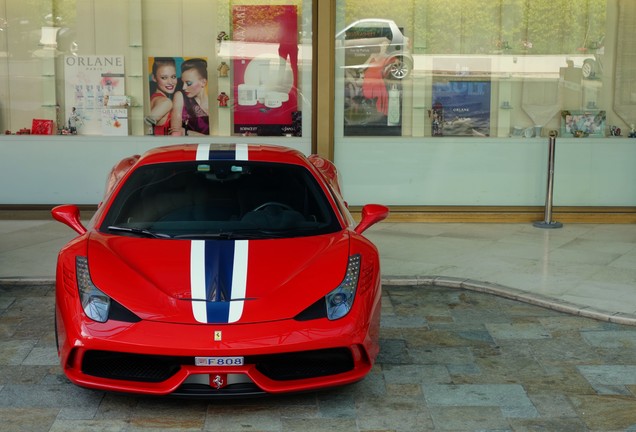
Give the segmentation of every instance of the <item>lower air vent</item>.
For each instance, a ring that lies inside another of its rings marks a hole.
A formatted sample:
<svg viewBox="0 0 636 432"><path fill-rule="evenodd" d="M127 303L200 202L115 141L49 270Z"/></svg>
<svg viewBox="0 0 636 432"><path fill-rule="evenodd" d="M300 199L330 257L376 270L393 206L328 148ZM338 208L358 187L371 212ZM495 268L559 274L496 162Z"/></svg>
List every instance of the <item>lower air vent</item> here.
<svg viewBox="0 0 636 432"><path fill-rule="evenodd" d="M327 376L347 372L353 369L354 365L353 359L350 351L344 347L340 349L331 349L292 353L252 357L248 358L250 363L255 363L257 370L272 380L279 380L283 381Z"/></svg>
<svg viewBox="0 0 636 432"><path fill-rule="evenodd" d="M107 352L103 351L88 351L84 356L82 364L82 372L88 375L110 379L144 382L161 382L168 379L178 372L184 360L179 357L169 357Z"/></svg>

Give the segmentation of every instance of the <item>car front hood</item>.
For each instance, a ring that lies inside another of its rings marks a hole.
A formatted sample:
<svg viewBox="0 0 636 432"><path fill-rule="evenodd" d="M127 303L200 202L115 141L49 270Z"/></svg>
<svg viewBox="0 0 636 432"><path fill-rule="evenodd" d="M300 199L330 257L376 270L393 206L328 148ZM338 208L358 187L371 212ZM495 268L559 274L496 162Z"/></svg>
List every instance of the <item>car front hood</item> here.
<svg viewBox="0 0 636 432"><path fill-rule="evenodd" d="M347 267L349 251L349 233L345 230L334 234L299 238L258 240L175 240L136 238L95 233L89 238L88 259L92 281L101 290L143 319L184 323L250 323L279 320L293 317L339 285L343 280Z"/></svg>

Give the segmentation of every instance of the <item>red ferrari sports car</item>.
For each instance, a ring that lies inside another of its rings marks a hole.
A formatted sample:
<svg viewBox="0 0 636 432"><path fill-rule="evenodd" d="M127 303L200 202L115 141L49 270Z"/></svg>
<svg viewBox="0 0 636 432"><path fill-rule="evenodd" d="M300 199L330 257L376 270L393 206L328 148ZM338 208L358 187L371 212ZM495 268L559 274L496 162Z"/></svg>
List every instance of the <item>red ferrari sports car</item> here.
<svg viewBox="0 0 636 432"><path fill-rule="evenodd" d="M55 329L61 365L66 376L77 385L104 390L189 397L240 396L309 390L347 384L363 379L371 368L378 353L381 289L379 256L376 248L361 232L388 215L388 208L373 203L363 207L361 220L356 226L342 197L334 164L322 158L279 146L196 144L161 147L123 160L111 171L103 201L87 227L82 224L77 205L63 205L52 209L54 218L72 227L79 235L60 250L57 264Z"/></svg>

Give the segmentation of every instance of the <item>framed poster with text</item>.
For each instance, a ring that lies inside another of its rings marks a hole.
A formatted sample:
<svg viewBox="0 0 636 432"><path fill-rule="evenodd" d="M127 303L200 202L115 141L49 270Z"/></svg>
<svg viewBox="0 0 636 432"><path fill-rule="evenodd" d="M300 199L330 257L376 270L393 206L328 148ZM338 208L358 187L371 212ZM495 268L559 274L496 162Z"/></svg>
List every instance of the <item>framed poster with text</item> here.
<svg viewBox="0 0 636 432"><path fill-rule="evenodd" d="M298 77L298 19L296 6L286 5L261 6L251 5L237 5L232 7L232 32L230 53L232 57L234 133L239 134L268 135L293 135L300 136L302 132L299 128L298 95L297 89Z"/></svg>
<svg viewBox="0 0 636 432"><path fill-rule="evenodd" d="M432 90L433 114L434 112L432 136L490 136L490 115L491 81L485 81L454 79L438 79L434 81Z"/></svg>
<svg viewBox="0 0 636 432"><path fill-rule="evenodd" d="M78 134L87 135L102 135L102 111L111 95L125 95L125 81L124 56L96 55L89 56L65 56L65 126L76 130Z"/></svg>
<svg viewBox="0 0 636 432"><path fill-rule="evenodd" d="M404 28L398 27L395 22L388 20L365 19L354 22L336 34L336 52L342 52L344 60L342 70L344 81L344 136L400 136L402 132L402 83L407 76L401 74L395 75L395 69L404 70L401 65L412 64L408 52L408 39L403 35ZM411 66L407 66L406 73L410 72Z"/></svg>

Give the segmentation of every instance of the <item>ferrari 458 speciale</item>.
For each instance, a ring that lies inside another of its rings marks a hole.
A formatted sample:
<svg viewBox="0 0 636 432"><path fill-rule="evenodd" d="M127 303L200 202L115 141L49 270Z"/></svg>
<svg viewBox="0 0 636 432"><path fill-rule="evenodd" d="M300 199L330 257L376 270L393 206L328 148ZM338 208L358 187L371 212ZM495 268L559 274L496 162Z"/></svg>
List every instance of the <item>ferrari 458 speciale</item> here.
<svg viewBox="0 0 636 432"><path fill-rule="evenodd" d="M161 147L120 161L110 173L104 198L89 223L83 225L77 205L63 205L52 209L53 216L80 234L61 249L57 262L55 330L62 370L72 383L85 387L111 391L196 397L242 396L311 390L357 382L369 372L379 351L381 280L378 250L361 232L388 215L386 206L371 203L362 208L359 224L354 221L341 194L335 165L325 159L280 146L236 144L194 144Z"/></svg>

